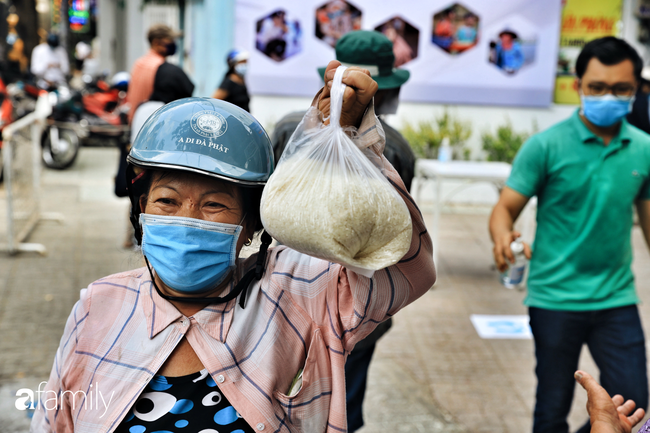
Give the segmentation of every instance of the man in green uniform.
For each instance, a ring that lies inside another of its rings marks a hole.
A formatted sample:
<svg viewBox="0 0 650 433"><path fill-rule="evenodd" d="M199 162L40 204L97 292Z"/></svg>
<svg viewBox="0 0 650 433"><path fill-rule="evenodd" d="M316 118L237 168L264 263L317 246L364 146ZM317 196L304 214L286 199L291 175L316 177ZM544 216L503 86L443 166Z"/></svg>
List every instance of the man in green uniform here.
<svg viewBox="0 0 650 433"><path fill-rule="evenodd" d="M529 308L530 324L535 339L537 387L533 432L568 433L567 417L571 405L574 388L573 372L577 369L582 345L586 343L600 371L600 381L610 395L620 394L635 401L641 409L648 405L648 387L644 336L637 308L638 299L631 269L632 258L631 231L635 203L646 241L650 246L650 136L627 123L625 117L631 107L643 63L634 49L624 41L613 37L605 37L586 44L576 62L577 81L575 85L581 97L581 107L568 119L534 136L522 147L513 164L512 172L490 219L490 231L494 244L494 255L498 268L503 271L513 259L510 243L520 235L513 230L513 224L530 197L538 197L537 231L533 250L526 245L525 253L531 259L526 304ZM588 422L578 432L589 432Z"/></svg>

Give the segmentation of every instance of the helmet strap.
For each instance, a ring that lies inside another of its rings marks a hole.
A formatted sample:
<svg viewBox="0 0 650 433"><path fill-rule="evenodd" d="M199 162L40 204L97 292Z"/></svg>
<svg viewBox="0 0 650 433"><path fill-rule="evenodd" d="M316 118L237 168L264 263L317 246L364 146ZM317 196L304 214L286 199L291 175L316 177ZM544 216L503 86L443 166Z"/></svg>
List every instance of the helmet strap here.
<svg viewBox="0 0 650 433"><path fill-rule="evenodd" d="M261 280L264 272L268 247L269 247L272 241L272 237L265 231L263 231L261 237L262 242L258 254L255 268L248 271L237 285L245 285L246 288L242 291L239 303L241 308L244 309L246 302L247 288L253 280Z"/></svg>

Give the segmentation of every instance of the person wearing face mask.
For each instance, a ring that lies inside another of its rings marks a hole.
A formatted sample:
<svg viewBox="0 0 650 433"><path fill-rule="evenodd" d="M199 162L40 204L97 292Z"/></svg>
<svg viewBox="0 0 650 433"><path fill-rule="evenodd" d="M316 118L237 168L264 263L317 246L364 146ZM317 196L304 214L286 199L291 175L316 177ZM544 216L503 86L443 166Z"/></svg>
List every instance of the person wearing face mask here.
<svg viewBox="0 0 650 433"><path fill-rule="evenodd" d="M66 76L70 73L68 56L64 48L60 44L60 40L58 34L50 33L47 36L45 41L34 48L31 57L31 72L36 76L39 87L46 89L50 89L66 83Z"/></svg>
<svg viewBox="0 0 650 433"><path fill-rule="evenodd" d="M228 54L227 59L228 70L224 78L218 88L214 93L213 98L227 101L249 112L250 112L249 106L250 100L245 81L245 76L247 71L249 54L248 52L235 49Z"/></svg>
<svg viewBox="0 0 650 433"><path fill-rule="evenodd" d="M538 196L537 226L534 247L526 245L524 251L530 262L527 297L524 302L529 308L530 324L535 342L537 386L533 432L567 433L567 419L574 392L573 374L577 367L582 347L585 343L600 370L601 385L611 395L620 394L636 402L639 408L647 410L648 398L645 339L637 307L638 301L631 265L632 259L631 232L635 204L646 243L650 246L650 136L628 123L625 116L631 111L643 64L638 54L626 41L613 37L604 37L587 43L577 58L575 87L580 95L581 106L571 117L532 137L523 145L513 163L511 174L491 215L489 227L494 246L494 258L500 271L515 261L509 244L520 236L512 226L531 196ZM591 429L588 421L578 432L583 433Z"/></svg>
<svg viewBox="0 0 650 433"><path fill-rule="evenodd" d="M130 105L130 110L128 116L129 124L131 124L135 112L140 104L148 100L153 92L156 73L161 64L165 62L166 57L175 55L177 47L175 41L181 34L172 30L169 26L162 24L155 24L147 31L147 38L150 45L150 49L148 53L136 60L131 71L131 81L127 93L127 100Z"/></svg>
<svg viewBox="0 0 650 433"><path fill-rule="evenodd" d="M262 231L259 251L246 259L238 257L242 249L263 228L259 211L262 191L274 168L270 139L259 122L242 109L224 101L207 98L186 98L166 104L147 119L132 147L126 176L131 203L131 218L143 256L143 267L97 280L82 292L68 319L48 381L39 395L31 425L32 432L218 432L227 433L280 432L336 433L346 431L344 363L352 348L380 323L427 292L436 280L431 243L421 214L398 175L381 154L384 140L372 101L377 85L366 69L352 67L337 73L340 62L330 61L324 76L328 85L319 90L312 104L327 119L331 100L330 88L336 76L347 86L342 96L340 125L358 129L358 145L369 148L379 160L382 171L407 206L413 223L410 248L401 261L365 277L338 263L315 258L283 246L271 247L271 236ZM101 392L94 405L85 405Z"/></svg>

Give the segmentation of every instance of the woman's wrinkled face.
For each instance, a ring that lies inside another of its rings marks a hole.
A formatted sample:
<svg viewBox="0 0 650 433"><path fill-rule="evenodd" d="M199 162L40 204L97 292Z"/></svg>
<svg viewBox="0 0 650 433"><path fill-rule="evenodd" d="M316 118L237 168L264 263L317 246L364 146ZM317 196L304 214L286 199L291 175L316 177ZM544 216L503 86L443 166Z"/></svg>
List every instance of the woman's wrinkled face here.
<svg viewBox="0 0 650 433"><path fill-rule="evenodd" d="M240 235L237 246L237 254L244 243L252 233L247 230L243 220L244 216L243 203L240 189L230 183L204 175L179 171L171 171L167 172L157 171L153 175L148 195L140 196L140 207L143 213L155 215L183 217L198 219L214 222L238 225L244 225L244 229Z"/></svg>

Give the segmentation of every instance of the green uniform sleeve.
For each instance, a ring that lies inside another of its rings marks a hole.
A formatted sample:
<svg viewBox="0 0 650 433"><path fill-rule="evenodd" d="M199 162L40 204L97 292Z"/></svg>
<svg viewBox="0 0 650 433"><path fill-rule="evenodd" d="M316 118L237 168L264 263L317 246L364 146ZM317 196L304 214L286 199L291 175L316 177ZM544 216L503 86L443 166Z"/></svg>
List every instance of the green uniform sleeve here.
<svg viewBox="0 0 650 433"><path fill-rule="evenodd" d="M508 187L527 197L535 196L540 190L543 184L545 178L547 153L543 142L536 135L525 142L517 154L514 160L511 173L506 183Z"/></svg>

